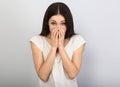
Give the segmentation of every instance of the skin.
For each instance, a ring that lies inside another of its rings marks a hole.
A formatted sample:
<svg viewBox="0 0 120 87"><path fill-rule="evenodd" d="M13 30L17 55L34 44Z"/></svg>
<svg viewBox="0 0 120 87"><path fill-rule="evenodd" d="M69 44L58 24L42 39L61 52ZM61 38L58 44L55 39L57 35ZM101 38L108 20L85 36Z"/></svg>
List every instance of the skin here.
<svg viewBox="0 0 120 87"><path fill-rule="evenodd" d="M82 59L82 55L84 50L85 44L84 44L77 49L73 52L72 60L71 61L65 49L65 47L69 41L69 39L65 39L65 33L67 29L65 23L65 19L62 15L58 14L59 15L55 15L50 18L48 22L49 27L50 31L50 33L46 38L46 40L50 43L51 47L50 51L45 62L43 59L45 58L43 58L43 54L40 48L39 48L32 42L30 42L32 50L33 57L36 70L38 75L43 81L47 81L52 70L56 55L56 53L59 53L60 56L63 64L64 69L68 75L70 79L74 79L78 74L80 70L80 67Z"/></svg>

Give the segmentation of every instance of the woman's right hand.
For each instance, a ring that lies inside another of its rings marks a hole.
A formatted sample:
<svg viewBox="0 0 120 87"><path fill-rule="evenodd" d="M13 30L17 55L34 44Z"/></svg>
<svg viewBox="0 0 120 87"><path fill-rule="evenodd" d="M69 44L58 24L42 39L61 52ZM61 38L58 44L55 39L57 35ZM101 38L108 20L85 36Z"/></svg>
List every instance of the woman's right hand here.
<svg viewBox="0 0 120 87"><path fill-rule="evenodd" d="M51 45L52 47L57 49L58 47L58 29L54 28L51 32L51 36L50 34L51 38L50 36L51 41Z"/></svg>

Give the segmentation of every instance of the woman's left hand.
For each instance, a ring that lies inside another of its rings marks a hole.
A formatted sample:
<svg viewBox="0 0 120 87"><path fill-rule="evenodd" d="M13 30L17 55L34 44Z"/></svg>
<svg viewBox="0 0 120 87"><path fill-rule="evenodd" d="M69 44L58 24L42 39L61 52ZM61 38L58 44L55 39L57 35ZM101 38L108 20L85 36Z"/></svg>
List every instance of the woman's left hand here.
<svg viewBox="0 0 120 87"><path fill-rule="evenodd" d="M58 49L63 49L64 47L64 43L65 35L65 31L63 29L59 29L58 38Z"/></svg>

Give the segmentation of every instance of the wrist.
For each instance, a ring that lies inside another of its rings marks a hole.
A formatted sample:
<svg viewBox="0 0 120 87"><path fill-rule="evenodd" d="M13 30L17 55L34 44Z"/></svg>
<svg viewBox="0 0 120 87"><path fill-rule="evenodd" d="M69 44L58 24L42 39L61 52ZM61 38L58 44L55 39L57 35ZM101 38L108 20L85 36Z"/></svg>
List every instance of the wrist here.
<svg viewBox="0 0 120 87"><path fill-rule="evenodd" d="M57 49L62 50L64 49L64 47L60 47Z"/></svg>
<svg viewBox="0 0 120 87"><path fill-rule="evenodd" d="M56 51L57 49L57 47L51 47L51 49Z"/></svg>

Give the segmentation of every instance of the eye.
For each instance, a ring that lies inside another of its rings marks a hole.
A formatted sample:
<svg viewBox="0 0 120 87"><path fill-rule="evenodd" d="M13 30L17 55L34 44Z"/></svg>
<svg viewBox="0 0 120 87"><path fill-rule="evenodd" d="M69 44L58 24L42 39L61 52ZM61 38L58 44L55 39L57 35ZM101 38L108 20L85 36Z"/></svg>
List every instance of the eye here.
<svg viewBox="0 0 120 87"><path fill-rule="evenodd" d="M52 25L56 25L56 23L55 22L51 22Z"/></svg>
<svg viewBox="0 0 120 87"><path fill-rule="evenodd" d="M64 22L62 22L61 25L66 25L66 23Z"/></svg>

